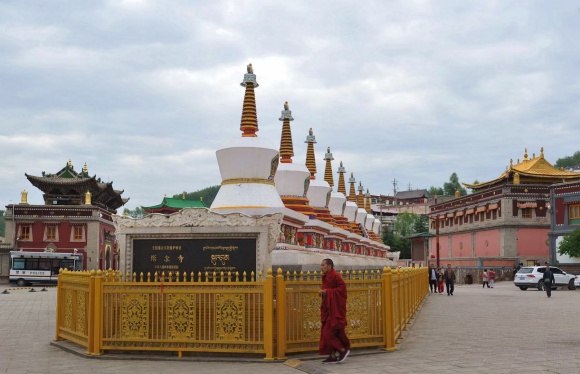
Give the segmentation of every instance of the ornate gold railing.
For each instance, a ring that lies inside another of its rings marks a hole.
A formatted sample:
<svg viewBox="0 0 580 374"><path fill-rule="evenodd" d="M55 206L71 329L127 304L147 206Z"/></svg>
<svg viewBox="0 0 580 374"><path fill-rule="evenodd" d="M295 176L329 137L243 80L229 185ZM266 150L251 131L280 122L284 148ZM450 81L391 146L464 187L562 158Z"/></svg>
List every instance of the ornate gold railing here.
<svg viewBox="0 0 580 374"><path fill-rule="evenodd" d="M110 350L134 350L175 351L181 358L182 352L232 352L264 355L266 360L282 359L289 353L317 351L320 331L320 300L318 294L321 282L319 273L285 273L279 268L275 277L269 269L266 275L213 274L165 275L122 274L112 271L71 272L64 270L59 276L57 310L56 339L67 339L87 348L87 354L98 355ZM396 342L428 292L427 268L392 269L386 268L381 271L349 272L341 273L347 284L348 292L347 317L348 321L347 332L353 347L381 347L386 350L396 350Z"/></svg>

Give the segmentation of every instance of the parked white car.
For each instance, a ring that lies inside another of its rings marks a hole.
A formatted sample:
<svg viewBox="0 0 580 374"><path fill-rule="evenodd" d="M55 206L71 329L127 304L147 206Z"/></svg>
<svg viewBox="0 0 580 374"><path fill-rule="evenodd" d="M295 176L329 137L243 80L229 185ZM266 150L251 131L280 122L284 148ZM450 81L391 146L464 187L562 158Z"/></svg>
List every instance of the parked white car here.
<svg viewBox="0 0 580 374"><path fill-rule="evenodd" d="M576 287L580 287L580 275L576 275L574 281L574 283Z"/></svg>
<svg viewBox="0 0 580 374"><path fill-rule="evenodd" d="M522 290L526 290L531 287L535 287L539 290L543 290L544 281L543 280L543 276L547 266L532 266L530 267L523 267L515 274L514 285L518 287ZM575 289L576 284L575 279L575 275L569 274L556 267L551 266L550 268L554 275L555 282L552 286L552 290L559 286L566 286L570 289Z"/></svg>

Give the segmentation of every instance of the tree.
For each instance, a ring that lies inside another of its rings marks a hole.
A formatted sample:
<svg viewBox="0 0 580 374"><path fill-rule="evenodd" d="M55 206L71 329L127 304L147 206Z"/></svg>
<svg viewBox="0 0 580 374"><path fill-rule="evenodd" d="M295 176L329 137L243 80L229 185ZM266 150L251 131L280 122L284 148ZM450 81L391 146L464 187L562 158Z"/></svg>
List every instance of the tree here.
<svg viewBox="0 0 580 374"><path fill-rule="evenodd" d="M563 237L563 238L559 245L558 253L562 255L567 255L571 257L580 258L580 229L576 229Z"/></svg>
<svg viewBox="0 0 580 374"><path fill-rule="evenodd" d="M214 186L211 186L206 188L189 193L184 191L182 194L178 194L173 196L175 198L182 198L183 194L185 194L186 199L191 200L198 200L202 197L205 206L209 208L213 202L220 188L219 184Z"/></svg>
<svg viewBox="0 0 580 374"><path fill-rule="evenodd" d="M466 189L462 187L459 181L458 175L454 172L450 175L449 182L444 183L443 189L446 196L454 196L456 191L460 191L460 196L466 195L467 193Z"/></svg>
<svg viewBox="0 0 580 374"><path fill-rule="evenodd" d="M429 197L430 196L443 196L444 194L443 188L431 186L428 190Z"/></svg>
<svg viewBox="0 0 580 374"><path fill-rule="evenodd" d="M427 217L422 215L419 215L417 219L415 221L413 228L414 233L418 234L419 233L424 233L429 232L428 221Z"/></svg>
<svg viewBox="0 0 580 374"><path fill-rule="evenodd" d="M133 210L126 208L124 209L123 214L126 215L127 215L133 218L141 218L146 216L147 215L144 211L142 206L138 206L140 207L137 207Z"/></svg>
<svg viewBox="0 0 580 374"><path fill-rule="evenodd" d="M428 223L426 217L413 213L399 213L392 228L385 231L382 238L384 243L390 246L390 250L396 252L400 252L400 259L411 258L411 241L407 237L414 234L428 232Z"/></svg>
<svg viewBox="0 0 580 374"><path fill-rule="evenodd" d="M555 167L560 168L562 167L565 168L573 166L580 165L580 151L576 151L573 156L570 156L558 159L554 165Z"/></svg>

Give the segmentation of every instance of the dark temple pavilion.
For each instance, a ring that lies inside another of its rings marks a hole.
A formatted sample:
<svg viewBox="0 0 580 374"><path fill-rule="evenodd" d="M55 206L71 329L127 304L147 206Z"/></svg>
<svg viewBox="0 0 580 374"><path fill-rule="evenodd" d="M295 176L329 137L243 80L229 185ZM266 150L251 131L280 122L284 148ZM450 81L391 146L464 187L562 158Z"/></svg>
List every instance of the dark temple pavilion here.
<svg viewBox="0 0 580 374"><path fill-rule="evenodd" d="M118 269L119 255L111 216L129 200L121 196L124 191L114 190L112 182L104 182L99 178L89 175L86 163L81 171L76 171L70 160L62 169L53 174L43 172L41 177L24 173L30 183L43 192L43 204L35 205L28 203L28 193L22 190L21 203L6 205L6 229L5 242L12 244L13 250L32 251L45 251L69 253L75 252L83 254L84 269Z"/></svg>

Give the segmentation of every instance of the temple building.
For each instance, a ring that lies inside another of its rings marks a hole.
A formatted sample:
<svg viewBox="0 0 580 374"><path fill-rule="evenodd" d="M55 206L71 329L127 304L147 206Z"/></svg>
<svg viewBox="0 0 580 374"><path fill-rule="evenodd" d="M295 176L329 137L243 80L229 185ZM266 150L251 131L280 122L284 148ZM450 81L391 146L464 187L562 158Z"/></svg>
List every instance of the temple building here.
<svg viewBox="0 0 580 374"><path fill-rule="evenodd" d="M154 213L167 214L171 214L179 211L185 208L206 208L206 206L201 198L198 200L192 200L186 199L185 193L183 193L181 198L169 198L165 196L160 204L146 207L142 207L144 212L149 214Z"/></svg>
<svg viewBox="0 0 580 374"><path fill-rule="evenodd" d="M509 168L497 178L490 181L474 184L462 183L473 192L465 196L461 196L457 193L455 198L432 205L430 215L431 220L430 231L435 237L430 238L430 257L440 259L455 266L478 266L482 267L503 266L511 266L520 262L527 264L550 262L555 261L553 250L550 254L550 241L548 235L550 228L550 196L552 185L565 181L580 181L580 173L560 170L551 165L545 158L542 147L539 156L532 155L530 159L526 149L522 161L510 162ZM556 217L562 212L564 208L556 212Z"/></svg>
<svg viewBox="0 0 580 374"><path fill-rule="evenodd" d="M551 228L548 234L550 251L551 257L557 260L560 267L566 264L575 264L574 268L566 268L576 275L579 270L580 258L572 258L566 255L560 255L558 252L559 245L565 235L570 233L575 230L580 228L580 181L569 182L561 183L552 185L550 196L550 206L549 210L551 218Z"/></svg>
<svg viewBox="0 0 580 374"><path fill-rule="evenodd" d="M43 191L44 204L37 205L29 204L27 191L22 191L20 204L11 204L6 206L6 230L5 243L12 243L13 250L32 251L44 251L70 253L76 252L83 255L83 264L85 269L118 269L119 253L111 217L129 200L121 197L123 191L115 190L112 182L103 183L99 177L89 175L86 163L81 171L76 172L70 159L61 170L53 174L43 172L41 176L25 175L32 185Z"/></svg>

